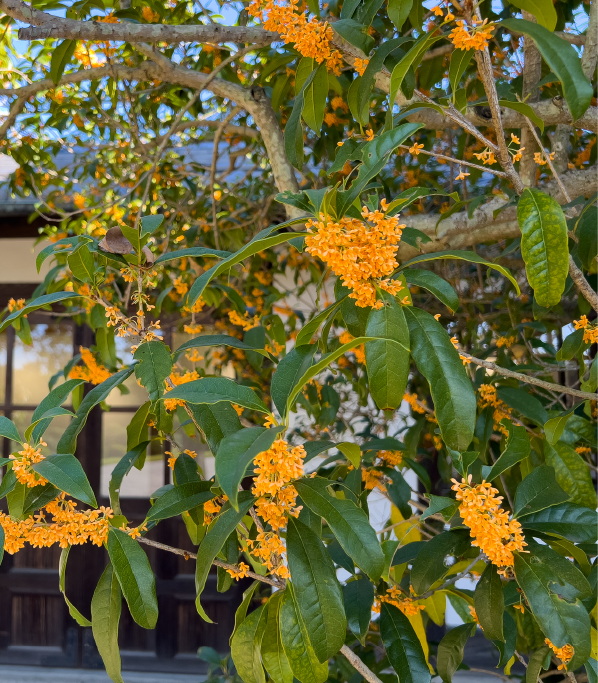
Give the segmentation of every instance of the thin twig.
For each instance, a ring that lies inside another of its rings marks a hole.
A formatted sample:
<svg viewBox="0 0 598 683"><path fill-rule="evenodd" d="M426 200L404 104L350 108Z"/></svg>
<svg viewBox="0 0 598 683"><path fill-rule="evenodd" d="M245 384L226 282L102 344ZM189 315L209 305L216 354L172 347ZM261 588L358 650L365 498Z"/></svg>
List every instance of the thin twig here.
<svg viewBox="0 0 598 683"><path fill-rule="evenodd" d="M212 205L212 219L215 244L217 249L220 249L220 238L217 220L217 210L214 185L215 185L216 166L217 164L220 139L226 127L238 112L240 108L235 106L229 113L216 130L213 143L213 147L212 162L210 172L210 186Z"/></svg>
<svg viewBox="0 0 598 683"><path fill-rule="evenodd" d="M362 661L347 645L343 645L340 651L358 672L370 683L383 683Z"/></svg>
<svg viewBox="0 0 598 683"><path fill-rule="evenodd" d="M488 172L503 178L509 178L505 172L496 170L463 160L459 160L449 156L440 154L422 149L418 149L418 154L423 154L454 164L470 167L484 172ZM399 148L408 150L411 148L407 145L399 145Z"/></svg>
<svg viewBox="0 0 598 683"><path fill-rule="evenodd" d="M463 571L446 580L443 584L435 589L430 590L423 594L418 596L414 596L413 599L417 601L425 599L455 583L462 578L464 578L479 561L484 560L485 556L484 553L480 553Z"/></svg>

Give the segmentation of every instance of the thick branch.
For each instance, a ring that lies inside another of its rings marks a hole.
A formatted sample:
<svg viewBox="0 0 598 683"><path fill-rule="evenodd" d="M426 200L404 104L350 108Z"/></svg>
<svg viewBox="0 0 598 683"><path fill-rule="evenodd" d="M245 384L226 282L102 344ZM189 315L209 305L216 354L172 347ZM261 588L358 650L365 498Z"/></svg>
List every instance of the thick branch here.
<svg viewBox="0 0 598 683"><path fill-rule="evenodd" d="M587 281L582 272L575 263L571 255L569 255L569 272L578 290L586 299L590 304L594 310L598 312L598 295L592 288Z"/></svg>
<svg viewBox="0 0 598 683"><path fill-rule="evenodd" d="M593 76L596 66L598 54L598 12L597 1L593 0L590 9L589 22L587 30L587 36L582 57L582 69L587 77L591 80Z"/></svg>

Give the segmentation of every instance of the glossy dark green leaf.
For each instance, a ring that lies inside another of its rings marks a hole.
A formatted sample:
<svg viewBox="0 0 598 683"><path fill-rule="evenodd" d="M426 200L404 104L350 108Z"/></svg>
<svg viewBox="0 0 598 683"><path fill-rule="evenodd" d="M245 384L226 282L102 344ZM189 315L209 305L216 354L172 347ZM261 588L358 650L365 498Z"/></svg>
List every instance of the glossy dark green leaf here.
<svg viewBox="0 0 598 683"><path fill-rule="evenodd" d="M517 210L518 222L522 233L521 250L529 283L534 290L534 296L540 306L549 307L558 304L565 289L565 283L568 273L568 260L569 256L566 218L562 209L555 199L539 190L526 188L519 201ZM572 46L567 46L573 50Z"/></svg>
<svg viewBox="0 0 598 683"><path fill-rule="evenodd" d="M325 662L339 651L344 643L347 624L343 606L343 599L340 585L336 576L334 565L322 541L310 528L289 516L287 530L287 557L297 605L305 624L309 639L316 656L320 662Z"/></svg>
<svg viewBox="0 0 598 683"><path fill-rule="evenodd" d="M205 247L192 247L162 254L156 260L154 266L180 258L190 257L225 258L230 256L232 252L218 250Z"/></svg>
<svg viewBox="0 0 598 683"><path fill-rule="evenodd" d="M114 683L124 683L121 674L121 660L118 643L118 630L122 606L122 594L118 580L111 564L108 564L98 582L91 601L92 631L95 642L107 673Z"/></svg>
<svg viewBox="0 0 598 683"><path fill-rule="evenodd" d="M145 441L138 444L124 455L113 470L109 484L109 490L110 504L116 515L121 515L120 500L120 489L123 479L131 470L137 461L145 455L149 441Z"/></svg>
<svg viewBox="0 0 598 683"><path fill-rule="evenodd" d="M396 607L388 603L382 603L380 621L380 631L389 661L399 678L400 683L430 683L431 677L421 644L408 618Z"/></svg>
<svg viewBox="0 0 598 683"><path fill-rule="evenodd" d="M538 624L546 636L556 647L562 647L568 643L574 646L575 654L568 667L573 670L580 666L589 658L591 650L590 630L590 620L587 612L579 600L572 602L563 599L549 588L553 585L554 573L545 565L536 561L529 555L515 554L514 569L517 581Z"/></svg>
<svg viewBox="0 0 598 683"><path fill-rule="evenodd" d="M400 32L404 23L407 19L411 10L413 4L413 0L389 0L387 8L388 17L392 22L397 30Z"/></svg>
<svg viewBox="0 0 598 683"><path fill-rule="evenodd" d="M397 507L405 519L409 519L412 514L412 510L410 503L412 492L410 485L406 481L402 474L394 468L379 468L388 476L390 480L386 485L388 496L393 504Z"/></svg>
<svg viewBox="0 0 598 683"><path fill-rule="evenodd" d="M473 629L472 624L463 624L453 628L447 632L440 642L438 647L437 668L438 672L444 683L451 683L453 675L463 660L464 650L467 640L471 637Z"/></svg>
<svg viewBox="0 0 598 683"><path fill-rule="evenodd" d="M254 391L248 387L238 384L232 380L222 377L206 377L179 386L165 394L161 399L178 399L193 404L206 404L211 405L223 402L230 402L260 412L269 413L268 409Z"/></svg>
<svg viewBox="0 0 598 683"><path fill-rule="evenodd" d="M324 61L317 68L313 79L304 92L304 103L302 113L303 118L305 122L318 137L320 134L325 112L328 92L329 88L327 67Z"/></svg>
<svg viewBox="0 0 598 683"><path fill-rule="evenodd" d="M353 299L347 297L343 299L341 306L341 313L346 326L351 335L355 337L365 336L365 331L370 311L370 308L357 307L354 299Z"/></svg>
<svg viewBox="0 0 598 683"><path fill-rule="evenodd" d="M574 449L563 441L552 445L547 442L544 443L544 453L546 464L554 468L556 475L556 480L560 487L568 493L572 501L579 505L594 509L598 506L597 496L587 463Z"/></svg>
<svg viewBox="0 0 598 683"><path fill-rule="evenodd" d="M504 642L499 640L493 641L499 652L500 658L496 668L498 668L506 666L513 656L515 651L517 636L517 626L515 622L508 612L503 612L503 633L505 638Z"/></svg>
<svg viewBox="0 0 598 683"><path fill-rule="evenodd" d="M458 353L453 346L446 331L428 312L412 307L404 307L411 340L411 353L419 370L428 381L430 388L443 441L452 449L458 451L465 451L472 441L476 417L476 400L471 381L468 377Z"/></svg>
<svg viewBox="0 0 598 683"><path fill-rule="evenodd" d="M578 237L579 241L578 246L578 254L585 269L591 272L596 272L596 258L598 250L598 238L595 227L598 223L598 210L594 205L585 210L579 219L575 228L575 233Z"/></svg>
<svg viewBox="0 0 598 683"><path fill-rule="evenodd" d="M474 603L479 622L484 631L484 635L491 640L504 641L503 628L504 596L502 581L495 565L488 563L475 589L474 596Z"/></svg>
<svg viewBox="0 0 598 683"><path fill-rule="evenodd" d="M576 330L565 338L561 347L558 351L556 356L557 360L571 360L576 356L584 351L585 351L587 345L584 341L585 329L580 329Z"/></svg>
<svg viewBox="0 0 598 683"><path fill-rule="evenodd" d="M40 296L26 304L22 309L15 310L2 321L0 325L0 333L4 331L9 325L35 310L68 299L80 298L80 295L74 292L61 291Z"/></svg>
<svg viewBox="0 0 598 683"><path fill-rule="evenodd" d="M254 351L268 357L269 354L261 347L252 345L231 336L222 334L223 335L202 335L183 344L174 351L173 356L176 360L183 353L189 349L196 348L200 348L216 346L226 346L239 349L243 351Z"/></svg>
<svg viewBox="0 0 598 683"><path fill-rule="evenodd" d="M430 494L425 497L429 498L430 502L429 506L421 516L422 521L432 515L440 513L448 523L459 508L459 503L454 499L446 497L437 496Z"/></svg>
<svg viewBox="0 0 598 683"><path fill-rule="evenodd" d="M8 418L4 416L0 416L0 436L6 437L8 439L16 442L21 444L21 437L14 423Z"/></svg>
<svg viewBox="0 0 598 683"><path fill-rule="evenodd" d="M592 587L582 572L568 559L547 545L540 544L528 538L529 542L526 549L533 559L535 565L541 562L545 569L545 576L550 577L548 584L549 589L567 600L573 601L578 598L583 600L592 594Z"/></svg>
<svg viewBox="0 0 598 683"><path fill-rule="evenodd" d="M35 471L59 489L79 500L92 506L97 507L95 496L79 460L70 454L58 454L49 456L32 466Z"/></svg>
<svg viewBox="0 0 598 683"><path fill-rule="evenodd" d="M32 513L43 507L56 498L61 493L56 487L49 483L47 484L33 487L28 489L25 494L22 511L22 517L25 518L29 517Z"/></svg>
<svg viewBox="0 0 598 683"><path fill-rule="evenodd" d="M168 347L161 341L156 340L143 343L138 347L134 354L134 359L139 361L135 366L135 375L141 385L148 391L149 397L152 402L157 400L164 394L164 381L170 374L172 370L172 356Z"/></svg>
<svg viewBox="0 0 598 683"><path fill-rule="evenodd" d="M270 448L284 427L270 429L262 427L252 427L243 429L223 439L220 444L215 461L216 474L219 485L230 500L232 506L237 510L237 499L239 486L248 467L258 454Z"/></svg>
<svg viewBox="0 0 598 683"><path fill-rule="evenodd" d="M272 399L280 415L284 418L287 412L287 400L293 389L311 365L313 360L314 355L317 350L317 345L307 344L292 349L280 362L277 366L272 378L271 389L271 393Z"/></svg>
<svg viewBox="0 0 598 683"><path fill-rule="evenodd" d="M182 452L177 456L174 467L174 472L175 482L178 487L185 484L198 482L202 480L200 473L199 475L197 460L186 453Z"/></svg>
<svg viewBox="0 0 598 683"><path fill-rule="evenodd" d="M262 638L266 624L266 606L263 605L249 614L239 626L231 640L231 655L238 674L245 683L265 683L265 676L261 661L260 650Z"/></svg>
<svg viewBox="0 0 598 683"><path fill-rule="evenodd" d="M372 308L368 318L365 336L380 337L380 340L365 343L366 363L370 393L378 408L393 410L401 405L408 380L410 363L409 342L409 332L402 307L391 294L384 292L381 297L385 305L379 309Z"/></svg>
<svg viewBox="0 0 598 683"><path fill-rule="evenodd" d="M411 48L394 67L391 74L390 85L390 93L389 102L394 103L397 92L399 91L407 74L410 69L415 69L421 60L426 51L436 42L443 37L439 32L429 32L420 36ZM414 0L414 4L411 8L410 17L413 17L413 11L416 5L422 5L418 0Z"/></svg>
<svg viewBox="0 0 598 683"><path fill-rule="evenodd" d="M328 677L328 663L320 663L317 658L310 644L306 626L303 620L293 593L293 585L288 583L284 595L280 613L280 631L283 648L293 674L302 683L324 683Z"/></svg>
<svg viewBox="0 0 598 683"><path fill-rule="evenodd" d="M197 506L202 505L215 496L210 490L212 483L208 481L197 481L199 482L188 483L177 486L163 494L151 508L146 517L146 521L156 521L176 516L184 512L191 510Z"/></svg>
<svg viewBox="0 0 598 683"><path fill-rule="evenodd" d="M445 280L432 271L410 268L404 271L404 273L407 283L412 284L430 291L435 296L453 312L455 312L459 306L459 299L457 294L451 285Z"/></svg>
<svg viewBox="0 0 598 683"><path fill-rule="evenodd" d="M581 61L576 50L571 44L543 26L523 19L510 18L502 21L501 24L510 30L523 34L532 38L546 63L561 82L564 95L572 115L574 121L580 118L590 105L593 95L593 89L590 82L583 72L581 66Z"/></svg>
<svg viewBox="0 0 598 683"><path fill-rule="evenodd" d="M193 415L193 419L199 426L206 439L211 452L215 455L223 438L232 434L240 430L242 426L238 415L230 403L226 403L222 402L214 405L189 405Z"/></svg>
<svg viewBox="0 0 598 683"><path fill-rule="evenodd" d="M451 56L449 70L449 81L453 95L453 100L462 77L472 59L474 54L474 50L455 50Z"/></svg>
<svg viewBox="0 0 598 683"><path fill-rule="evenodd" d="M445 531L426 542L419 552L414 562L411 577L412 585L417 595L425 593L435 582L443 577L448 572L449 567L445 566L444 561L447 555L460 555L469 545L469 534L462 531Z"/></svg>
<svg viewBox="0 0 598 683"><path fill-rule="evenodd" d="M571 497L557 484L555 469L546 465L542 465L533 469L531 473L523 479L516 491L514 516L520 517L538 512L546 508L566 502Z"/></svg>
<svg viewBox="0 0 598 683"><path fill-rule="evenodd" d="M374 600L374 586L369 580L362 578L347 583L343 588L343 594L346 617L348 626L355 636L364 644L371 619L372 608Z"/></svg>
<svg viewBox="0 0 598 683"><path fill-rule="evenodd" d="M493 466L488 468L488 471L483 467L483 476L486 481L492 481L506 471L522 460L528 457L531 451L530 440L524 427L514 425L508 422L509 436L507 444L505 449Z"/></svg>
<svg viewBox="0 0 598 683"><path fill-rule="evenodd" d="M384 567L384 555L382 551L376 534L363 510L348 499L339 499L329 494L327 488L330 484L329 480L318 477L313 478L297 480L295 486L305 504L319 516L323 518L328 524L342 547L355 563L363 571L376 583L379 579Z"/></svg>
<svg viewBox="0 0 598 683"><path fill-rule="evenodd" d="M285 150L286 156L289 162L300 171L302 170L304 157L303 146L303 130L301 122L302 112L304 107L306 90L310 87L316 75L318 70L314 69L301 86L301 89L296 93L292 110L284 130Z"/></svg>
<svg viewBox="0 0 598 683"><path fill-rule="evenodd" d="M76 249L69 254L67 261L70 270L75 278L81 282L88 283L92 283L94 279L95 265L93 257L89 249L86 244L80 244Z"/></svg>
<svg viewBox="0 0 598 683"><path fill-rule="evenodd" d="M252 602L254 597L254 594L260 583L259 581L255 580L248 589L243 592L243 598L235 613L235 623L233 631L229 640L229 644L241 624L245 619L248 609Z"/></svg>
<svg viewBox="0 0 598 683"><path fill-rule="evenodd" d="M576 543L595 543L597 535L596 530L598 523L598 516L596 511L567 502L565 502L521 517L520 521L524 529L561 536Z"/></svg>
<svg viewBox="0 0 598 683"><path fill-rule="evenodd" d="M372 37L368 34L368 27L350 18L352 14L346 14L346 9L350 7L355 8L360 2L360 0L349 0L343 4L341 11L341 20L334 22L333 31L337 33L351 44L360 49L366 54L369 54L375 42Z"/></svg>
<svg viewBox="0 0 598 683"><path fill-rule="evenodd" d="M94 387L90 392L86 394L76 412L76 417L72 419L69 425L61 437L57 445L57 452L61 454L74 453L76 446L78 435L85 425L89 413L93 407L106 399L112 390L125 381L133 372L134 365L123 369L113 375L100 384Z"/></svg>
<svg viewBox="0 0 598 683"><path fill-rule="evenodd" d="M293 673L283 647L280 626L280 613L284 596L284 592L277 592L271 596L267 604L267 621L261 644L261 653L263 664L266 670L274 683L293 683Z"/></svg>
<svg viewBox="0 0 598 683"><path fill-rule="evenodd" d="M566 427L567 423L572 416L574 411L579 404L574 404L568 410L561 412L557 417L549 419L544 426L545 435L548 443L554 446L561 438Z"/></svg>
<svg viewBox="0 0 598 683"><path fill-rule="evenodd" d="M548 414L540 401L526 390L514 387L506 386L498 386L497 393L498 398L527 418L539 426L543 426L548 419Z"/></svg>
<svg viewBox="0 0 598 683"><path fill-rule="evenodd" d="M546 661L547 656L551 651L549 647L546 645L533 652L529 658L526 671L525 683L537 683L545 661Z"/></svg>
<svg viewBox="0 0 598 683"><path fill-rule="evenodd" d="M122 591L129 608L131 615L137 624L146 629L153 629L156 625L158 614L158 607L154 576L146 554L138 542L134 540L124 531L111 527L109 532L107 544L108 553Z"/></svg>
<svg viewBox="0 0 598 683"><path fill-rule="evenodd" d="M93 624L85 617L81 613L68 598L66 594L66 568L68 557L70 552L71 546L66 546L61 552L59 562L59 588L64 598L71 616L81 627L89 627Z"/></svg>
<svg viewBox="0 0 598 683"><path fill-rule="evenodd" d="M83 383L83 380L77 379L70 379L54 389L41 401L31 416L31 423L37 423L32 432L32 439L35 443L40 439L51 422L51 418L40 420L47 412L61 405L67 398L70 393L77 387Z"/></svg>
<svg viewBox="0 0 598 683"><path fill-rule="evenodd" d="M213 623L202 607L200 600L212 563L224 545L229 536L236 528L255 500L249 492L241 492L239 496L239 510L237 511L230 507L220 514L203 539L198 550L198 555L196 563L195 581L196 593L196 608L201 617L209 623Z"/></svg>
<svg viewBox="0 0 598 683"><path fill-rule="evenodd" d="M50 77L55 84L58 84L63 74L66 67L74 54L77 43L77 41L69 39L66 39L53 48L51 55L50 70Z"/></svg>

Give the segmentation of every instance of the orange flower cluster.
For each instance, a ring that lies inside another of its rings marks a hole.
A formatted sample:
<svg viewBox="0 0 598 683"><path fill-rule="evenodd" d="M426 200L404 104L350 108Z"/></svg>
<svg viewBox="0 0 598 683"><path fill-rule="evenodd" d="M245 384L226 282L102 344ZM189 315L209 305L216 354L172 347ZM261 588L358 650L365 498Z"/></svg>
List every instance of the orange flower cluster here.
<svg viewBox="0 0 598 683"><path fill-rule="evenodd" d="M574 325L576 330L580 329L584 329L584 333L583 342L591 344L598 343L598 325L589 322L586 315L582 315L579 321L574 321Z"/></svg>
<svg viewBox="0 0 598 683"><path fill-rule="evenodd" d="M494 153L487 148L480 153L474 153L474 155L477 159L482 161L484 165L491 165L497 162Z"/></svg>
<svg viewBox="0 0 598 683"><path fill-rule="evenodd" d="M357 72L359 76L363 76L364 73L369 63L369 59L363 59L357 58L355 59L354 68L356 72Z"/></svg>
<svg viewBox="0 0 598 683"><path fill-rule="evenodd" d="M266 0L265 5L263 0L253 0L248 9L248 14L263 21L265 30L279 33L285 44L294 43L297 51L305 57L312 58L319 64L325 61L329 70L336 75L340 75L340 69L342 62L342 57L339 51L331 47L333 32L327 22L320 22L314 18L308 21L305 13L299 9L299 0L291 0L287 3L278 6L275 0Z"/></svg>
<svg viewBox="0 0 598 683"><path fill-rule="evenodd" d="M475 608L469 604L468 608L471 616L476 624L482 628L479 622L479 621Z"/></svg>
<svg viewBox="0 0 598 683"><path fill-rule="evenodd" d="M84 43L78 42L74 52L74 58L87 68L100 66L103 62L99 59L94 51L86 46Z"/></svg>
<svg viewBox="0 0 598 683"><path fill-rule="evenodd" d="M365 356L365 346L366 345L362 344L354 348L350 351L355 355L356 362L365 365L366 361ZM343 332L339 339L340 343L344 345L352 341L355 338L348 332Z"/></svg>
<svg viewBox="0 0 598 683"><path fill-rule="evenodd" d="M45 459L41 452L41 449L36 449L26 443L23 446L23 450L17 453L23 457L17 460L13 454L9 456L12 461L12 468L18 481L30 488L49 483L45 479L31 468L31 466ZM43 441L40 445L46 445Z"/></svg>
<svg viewBox="0 0 598 683"><path fill-rule="evenodd" d="M544 152L534 152L534 161L537 165L542 166L547 164L548 160L553 161L556 153L552 152L547 156Z"/></svg>
<svg viewBox="0 0 598 683"><path fill-rule="evenodd" d="M457 351L459 351L459 342L457 338L458 337L453 336L450 340L452 344ZM465 356L460 353L459 357L462 361L463 365L466 366L472 362L472 361Z"/></svg>
<svg viewBox="0 0 598 683"><path fill-rule="evenodd" d="M507 336L499 337L496 342L498 348L504 347L509 348L515 343L517 339L516 335Z"/></svg>
<svg viewBox="0 0 598 683"><path fill-rule="evenodd" d="M497 397L496 386L485 384L479 386L480 398L478 402L481 409L490 406L494 408L493 418L494 424L494 429L508 436L508 429L501 424L501 420L511 418L511 409L502 401Z"/></svg>
<svg viewBox="0 0 598 683"><path fill-rule="evenodd" d="M386 492L387 490L385 483L385 475L377 470L373 469L362 469L362 480L364 483L364 488L367 490L373 490L377 488L382 492Z"/></svg>
<svg viewBox="0 0 598 683"><path fill-rule="evenodd" d="M405 393L403 398L410 406L413 412L421 414L425 413L425 409L418 403L419 400L416 394Z"/></svg>
<svg viewBox="0 0 598 683"><path fill-rule="evenodd" d="M250 568L246 563L241 562L236 569L225 569L231 577L238 581L240 579L245 578L248 574Z"/></svg>
<svg viewBox="0 0 598 683"><path fill-rule="evenodd" d="M320 213L320 222L308 221L307 228L310 233L305 239L306 251L322 259L352 292L349 297L355 299L358 307L382 308L382 301L376 301L376 285L394 296L403 288L399 281L379 278L390 275L397 266L396 255L404 225L399 225L397 216L387 218L383 212L388 208L384 199L381 204L382 211L371 211L365 206L362 211L363 221L344 216L338 223L328 220ZM377 280L376 284L371 280Z"/></svg>
<svg viewBox="0 0 598 683"><path fill-rule="evenodd" d="M69 378L76 379L82 379L95 385L100 384L111 376L110 371L105 367L97 362L94 356L90 350L80 346L80 351L85 367L80 366L76 366L69 372Z"/></svg>
<svg viewBox="0 0 598 683"><path fill-rule="evenodd" d="M516 520L509 520L508 513L500 507L503 498L495 495L499 492L485 481L476 486L471 486L471 474L468 481L464 480L460 483L453 479L454 484L452 488L456 493L456 498L460 503L460 514L466 526L470 528L470 534L474 539L472 545L481 549L487 556L492 563L499 567L499 573L505 575L507 567L512 567L514 562L513 551L522 551L525 545L520 523Z"/></svg>
<svg viewBox="0 0 598 683"><path fill-rule="evenodd" d="M494 24L489 24L487 19L480 21L473 17L471 31L464 20L457 21L457 27L453 29L449 36L449 40L454 44L455 48L466 51L472 49L480 51L486 48L491 37Z"/></svg>
<svg viewBox="0 0 598 683"><path fill-rule="evenodd" d="M177 386L196 380L200 378L198 372L194 370L192 371L187 371L183 374L176 371L172 373L169 378L172 383ZM165 407L168 411L174 411L177 406L184 406L185 402L179 399L167 399L164 401ZM166 384L165 391L168 392L173 388Z"/></svg>
<svg viewBox="0 0 598 683"><path fill-rule="evenodd" d="M214 498L206 502L203 507L204 511L204 518L203 522L204 526L208 526L211 522L215 515L219 514L221 509L224 504L228 499L226 495L222 495L224 496Z"/></svg>
<svg viewBox="0 0 598 683"><path fill-rule="evenodd" d="M258 316L254 316L254 317L250 319L247 312L245 314L243 318L236 310L232 310L227 313L230 321L233 325L237 325L242 327L245 332L259 325L259 320Z"/></svg>
<svg viewBox="0 0 598 683"><path fill-rule="evenodd" d="M561 648L555 646L547 637L545 640L545 644L549 646L552 650L557 658L561 660L562 663L558 666L558 670L567 669L567 665L569 661L573 658L575 652L573 646L569 644L567 644Z"/></svg>
<svg viewBox="0 0 598 683"><path fill-rule="evenodd" d="M5 534L5 541L4 548L10 554L16 553L28 543L35 547L49 547L57 543L63 548L72 545L80 545L89 541L100 547L107 539L109 528L109 519L113 517L113 511L109 508L102 507L98 510L86 510L79 512L75 510L77 502L66 500L66 494L62 493L59 497L49 503L34 516L24 520L14 520L8 515L0 513L0 522ZM46 521L46 514L52 515L52 521Z"/></svg>
<svg viewBox="0 0 598 683"><path fill-rule="evenodd" d="M412 598L406 597L404 595L398 587L394 586L387 589L386 595L378 596L376 598L372 611L376 613L380 612L381 605L382 601L393 605L398 608L407 616L414 616L421 610L425 609L424 605L419 605L414 602Z"/></svg>
<svg viewBox="0 0 598 683"><path fill-rule="evenodd" d="M251 548L250 552L262 562L268 569L271 573L276 575L281 578L287 579L291 577L288 569L284 564L284 559L286 548L280 537L275 532L259 532L255 541L247 538L247 545Z"/></svg>
<svg viewBox="0 0 598 683"><path fill-rule="evenodd" d="M16 310L20 310L24 308L25 304L25 299L21 298L22 299L15 300L14 298L10 298L8 302L8 309L10 313L14 312Z"/></svg>
<svg viewBox="0 0 598 683"><path fill-rule="evenodd" d="M173 470L178 456L173 455L171 451L165 451L165 454L169 456L168 461L168 467ZM197 452L187 449L182 452L193 458L197 458Z"/></svg>
<svg viewBox="0 0 598 683"><path fill-rule="evenodd" d="M185 333L193 335L199 334L203 329L203 326L198 324L193 324L191 325L184 325L183 328Z"/></svg>
<svg viewBox="0 0 598 683"><path fill-rule="evenodd" d="M508 150L512 157L513 162L519 161L522 157L522 153L525 149L525 147L521 147L517 150L511 149L511 145L514 144L521 145L520 140L515 134L511 134L511 141L508 146Z"/></svg>

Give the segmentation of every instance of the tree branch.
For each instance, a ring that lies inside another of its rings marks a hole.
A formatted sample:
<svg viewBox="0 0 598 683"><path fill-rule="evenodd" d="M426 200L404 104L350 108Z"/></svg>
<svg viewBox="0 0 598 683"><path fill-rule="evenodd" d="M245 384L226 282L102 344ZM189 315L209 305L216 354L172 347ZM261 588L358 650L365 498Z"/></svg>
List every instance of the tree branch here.
<svg viewBox="0 0 598 683"><path fill-rule="evenodd" d="M598 312L598 295L592 288L587 281L582 272L575 263L572 256L569 254L569 273L579 291L587 300L595 311Z"/></svg>
<svg viewBox="0 0 598 683"><path fill-rule="evenodd" d="M358 672L370 683L382 683L381 679L378 678L362 661L347 645L343 645L340 651Z"/></svg>
<svg viewBox="0 0 598 683"><path fill-rule="evenodd" d="M597 1L593 0L590 7L589 21L587 31L587 40L585 41L584 50L582 56L582 69L585 75L591 80L595 70L598 54L598 14Z"/></svg>

